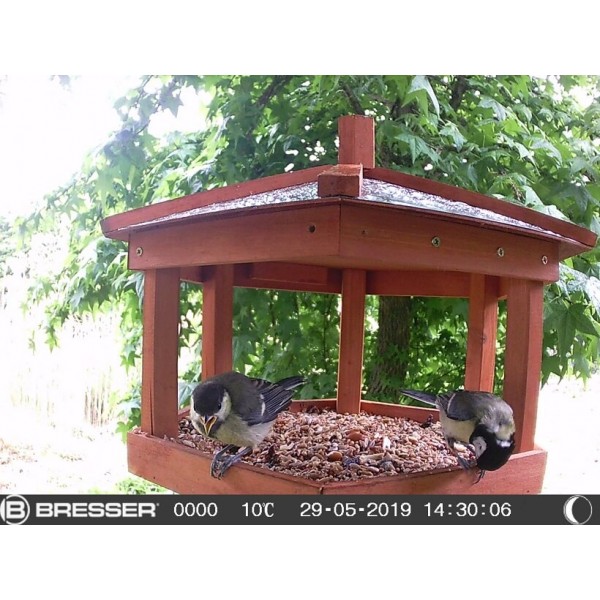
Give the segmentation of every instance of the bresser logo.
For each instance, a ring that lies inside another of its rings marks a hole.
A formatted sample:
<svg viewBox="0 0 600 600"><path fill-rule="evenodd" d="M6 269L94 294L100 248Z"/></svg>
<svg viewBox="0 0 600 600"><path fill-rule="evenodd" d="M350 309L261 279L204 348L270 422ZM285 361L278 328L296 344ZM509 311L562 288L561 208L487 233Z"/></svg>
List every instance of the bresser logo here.
<svg viewBox="0 0 600 600"><path fill-rule="evenodd" d="M49 518L131 518L156 518L157 503L152 502L122 502L112 501L102 502L98 501L80 502L57 501L49 502L41 502L34 503L34 509L33 513L36 519ZM32 512L29 502L21 496L13 495L6 497L0 504L0 517L6 524L15 525L26 523Z"/></svg>
<svg viewBox="0 0 600 600"><path fill-rule="evenodd" d="M10 525L19 525L25 522L29 518L30 512L30 506L27 500L21 496L17 495L10 495L3 499L0 505L0 519Z"/></svg>
<svg viewBox="0 0 600 600"><path fill-rule="evenodd" d="M38 502L35 507L35 514L37 518L55 518L59 517L76 518L127 518L156 517L156 504L152 502L95 502Z"/></svg>

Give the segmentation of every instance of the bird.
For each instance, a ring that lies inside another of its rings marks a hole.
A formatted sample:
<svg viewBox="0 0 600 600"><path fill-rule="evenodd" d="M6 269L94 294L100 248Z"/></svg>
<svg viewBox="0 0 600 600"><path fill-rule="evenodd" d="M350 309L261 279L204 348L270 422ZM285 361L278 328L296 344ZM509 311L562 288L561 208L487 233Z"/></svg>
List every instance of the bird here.
<svg viewBox="0 0 600 600"><path fill-rule="evenodd" d="M220 479L231 466L253 451L269 433L278 414L289 407L295 390L306 383L304 376L296 375L282 379L274 383L264 379L249 377L234 370L208 378L197 385L193 390L190 408L190 420L195 429L204 436L221 442L226 445L214 455L210 470L211 476ZM231 456L224 456L229 452L237 452Z"/></svg>
<svg viewBox="0 0 600 600"><path fill-rule="evenodd" d="M472 466L455 452L454 443L460 441L471 446L476 458L476 464L480 471L477 483L484 476L486 471L493 471L502 467L509 459L515 448L515 425L512 408L500 397L492 393L479 391L457 390L450 392L435 394L403 388L401 393L407 396L437 407L440 413L440 421L448 445L456 455L461 466L466 470Z"/></svg>

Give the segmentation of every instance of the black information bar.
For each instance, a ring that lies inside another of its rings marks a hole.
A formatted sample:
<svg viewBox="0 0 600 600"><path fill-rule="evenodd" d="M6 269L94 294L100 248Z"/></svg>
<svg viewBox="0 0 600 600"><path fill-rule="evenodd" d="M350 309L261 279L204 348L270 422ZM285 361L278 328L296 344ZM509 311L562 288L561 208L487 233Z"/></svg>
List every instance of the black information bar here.
<svg viewBox="0 0 600 600"><path fill-rule="evenodd" d="M286 525L378 524L393 525L463 524L492 525L519 525L600 524L600 495L484 495L480 496L462 495L383 495L379 496L309 495L245 496L229 495L20 495L0 495L0 525L31 524L35 525L70 524L242 525L263 524Z"/></svg>

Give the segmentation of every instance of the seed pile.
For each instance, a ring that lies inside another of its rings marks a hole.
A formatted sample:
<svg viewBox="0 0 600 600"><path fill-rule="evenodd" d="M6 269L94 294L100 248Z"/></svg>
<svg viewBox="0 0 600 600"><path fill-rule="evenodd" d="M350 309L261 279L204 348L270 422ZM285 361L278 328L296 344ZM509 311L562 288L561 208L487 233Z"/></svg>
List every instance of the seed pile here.
<svg viewBox="0 0 600 600"><path fill-rule="evenodd" d="M419 472L457 466L458 462L447 446L439 423L420 423L410 419L366 414L338 414L334 410L316 410L298 413L284 412L279 415L271 432L254 452L242 460L246 463L294 476L306 478L317 482L350 481L380 476ZM179 435L174 441L212 455L223 447L219 442L208 439L196 432L188 418L182 418L179 423ZM459 452L464 459L472 460L472 453L466 448Z"/></svg>

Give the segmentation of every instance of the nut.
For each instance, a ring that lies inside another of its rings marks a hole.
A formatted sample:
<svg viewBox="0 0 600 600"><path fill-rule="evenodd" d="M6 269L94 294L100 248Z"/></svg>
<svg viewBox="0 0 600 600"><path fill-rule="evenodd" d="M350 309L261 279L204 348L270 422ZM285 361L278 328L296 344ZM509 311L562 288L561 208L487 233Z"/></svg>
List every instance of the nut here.
<svg viewBox="0 0 600 600"><path fill-rule="evenodd" d="M360 441L364 439L364 435L358 430L351 430L347 435L348 439L349 439L353 441Z"/></svg>

